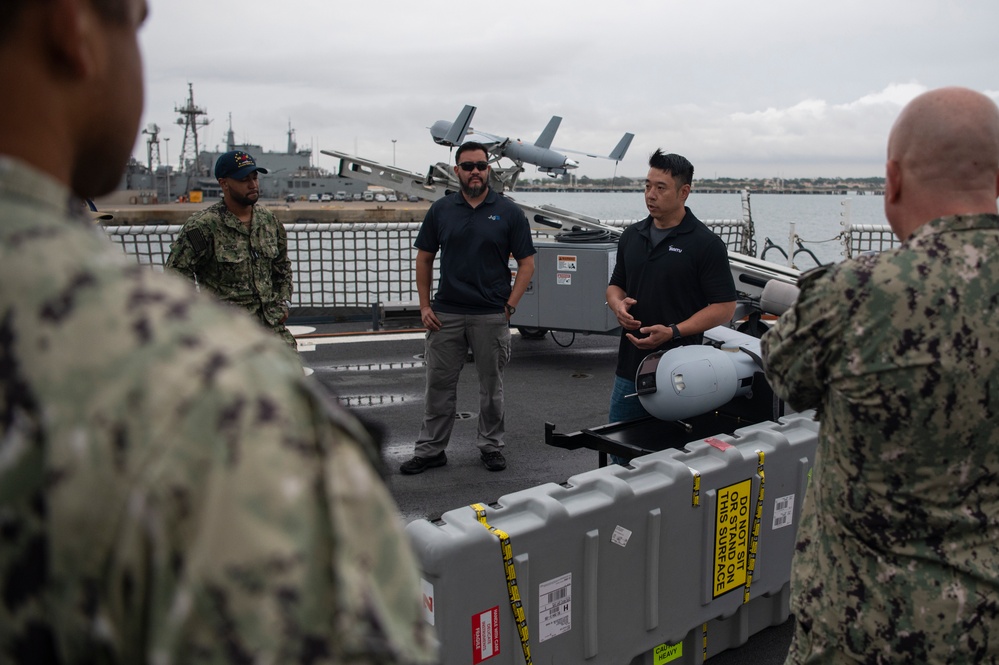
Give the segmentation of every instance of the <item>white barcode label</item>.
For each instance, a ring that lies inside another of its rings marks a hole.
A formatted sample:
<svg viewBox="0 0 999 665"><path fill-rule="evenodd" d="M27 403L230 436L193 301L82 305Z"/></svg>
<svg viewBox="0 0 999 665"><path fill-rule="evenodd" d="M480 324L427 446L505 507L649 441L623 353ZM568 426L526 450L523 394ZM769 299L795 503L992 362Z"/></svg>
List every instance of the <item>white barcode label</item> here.
<svg viewBox="0 0 999 665"><path fill-rule="evenodd" d="M548 593L546 599L542 599L549 605L560 602L569 597L569 588L563 587Z"/></svg>
<svg viewBox="0 0 999 665"><path fill-rule="evenodd" d="M772 530L774 530L791 525L793 521L794 494L777 498L774 502L774 513Z"/></svg>
<svg viewBox="0 0 999 665"><path fill-rule="evenodd" d="M626 547L629 540L632 534L633 533L629 530L619 525L615 529L611 537L612 542L622 547Z"/></svg>
<svg viewBox="0 0 999 665"><path fill-rule="evenodd" d="M564 575L539 585L539 641L542 642L571 630L571 573Z"/></svg>

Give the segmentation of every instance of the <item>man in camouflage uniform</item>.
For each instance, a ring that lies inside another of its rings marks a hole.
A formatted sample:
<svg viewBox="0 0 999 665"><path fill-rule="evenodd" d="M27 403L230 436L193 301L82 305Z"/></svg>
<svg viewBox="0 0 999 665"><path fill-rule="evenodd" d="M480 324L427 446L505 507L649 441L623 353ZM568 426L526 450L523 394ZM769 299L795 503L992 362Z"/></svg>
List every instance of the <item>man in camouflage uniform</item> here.
<svg viewBox="0 0 999 665"><path fill-rule="evenodd" d="M288 343L292 349L297 349L296 341L284 324L288 317L292 286L292 268L287 251L287 233L270 210L259 206L258 173L267 173L266 169L257 166L252 156L242 151L230 151L218 157L214 170L223 192L223 199L191 217L182 228L173 246L166 265L208 289L222 300L245 309Z"/></svg>
<svg viewBox="0 0 999 665"><path fill-rule="evenodd" d="M798 409L815 408L821 424L819 450L802 517L792 572L792 608L798 621L787 663L999 663L999 313L999 108L986 96L963 88L945 88L920 95L903 110L890 133L887 155L885 206L887 219L903 244L895 249L803 275L799 300L761 340L768 376L777 393Z"/></svg>
<svg viewBox="0 0 999 665"><path fill-rule="evenodd" d="M0 653L0 663L428 663L437 658L429 628L420 615L418 572L394 505L376 470L373 444L354 418L324 400L287 347L249 320L192 289L187 281L128 262L84 215L76 197L96 196L116 187L134 139L142 109L142 71L136 33L146 14L145 0L7 0L0 5L0 87L17 91L0 109Z"/></svg>

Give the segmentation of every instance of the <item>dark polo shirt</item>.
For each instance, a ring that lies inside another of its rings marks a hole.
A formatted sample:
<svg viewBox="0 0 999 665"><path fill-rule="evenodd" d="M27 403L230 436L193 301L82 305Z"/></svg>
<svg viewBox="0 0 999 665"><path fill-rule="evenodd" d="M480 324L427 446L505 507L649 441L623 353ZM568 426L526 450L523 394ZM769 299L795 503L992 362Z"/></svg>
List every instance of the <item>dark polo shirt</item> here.
<svg viewBox="0 0 999 665"><path fill-rule="evenodd" d="M645 326L680 323L710 304L733 301L737 298L725 243L686 208L686 214L681 222L665 240L653 247L650 230L653 223L651 216L625 229L619 240L616 264L609 283L619 287L638 302L630 308L631 314ZM620 342L616 375L634 382L639 363L654 350L637 349L625 336L624 330ZM697 333L659 347L655 351L685 344L701 344L703 336Z"/></svg>
<svg viewBox="0 0 999 665"><path fill-rule="evenodd" d="M456 314L489 314L502 312L511 292L511 273L508 262L510 255L519 261L535 254L528 220L520 208L508 199L490 190L482 204L473 209L459 191L433 202L425 217L414 244L417 249L440 255L440 280L432 305L435 311Z"/></svg>

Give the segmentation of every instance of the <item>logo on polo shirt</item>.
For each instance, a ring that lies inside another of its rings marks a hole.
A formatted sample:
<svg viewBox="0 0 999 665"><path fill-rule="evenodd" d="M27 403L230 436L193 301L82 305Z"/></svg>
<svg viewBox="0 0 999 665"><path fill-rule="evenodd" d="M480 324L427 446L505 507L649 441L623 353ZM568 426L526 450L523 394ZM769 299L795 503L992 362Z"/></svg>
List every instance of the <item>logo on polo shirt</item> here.
<svg viewBox="0 0 999 665"><path fill-rule="evenodd" d="M493 221L500 221L501 217L498 215L491 215L486 219Z"/></svg>
<svg viewBox="0 0 999 665"><path fill-rule="evenodd" d="M684 251L680 248L678 248L672 245L670 245L667 251L681 253Z"/></svg>

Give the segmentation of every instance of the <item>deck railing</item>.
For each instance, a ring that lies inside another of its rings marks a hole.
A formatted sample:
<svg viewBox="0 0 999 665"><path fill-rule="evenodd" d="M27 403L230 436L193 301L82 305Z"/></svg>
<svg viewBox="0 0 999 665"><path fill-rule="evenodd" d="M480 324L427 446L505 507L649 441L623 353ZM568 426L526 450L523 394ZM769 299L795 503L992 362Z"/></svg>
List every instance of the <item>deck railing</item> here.
<svg viewBox="0 0 999 665"><path fill-rule="evenodd" d="M374 303L407 302L417 299L415 284L415 250L413 246L419 227L418 223L307 223L287 224L289 255L294 267L294 284L293 307L311 309L350 308L370 308ZM162 270L172 244L181 227L177 225L141 226L105 226L108 236L139 263ZM895 241L889 226L853 225L845 228L843 240L847 256L890 248ZM705 223L722 238L729 250L745 254L752 241L751 226L741 220L712 220ZM603 222L609 226L625 227L635 220L610 220ZM539 240L552 240L555 234L541 230L534 233Z"/></svg>
<svg viewBox="0 0 999 665"><path fill-rule="evenodd" d="M864 253L885 251L894 248L900 242L889 225L858 224L848 224L844 226L843 240L846 258L852 258Z"/></svg>

